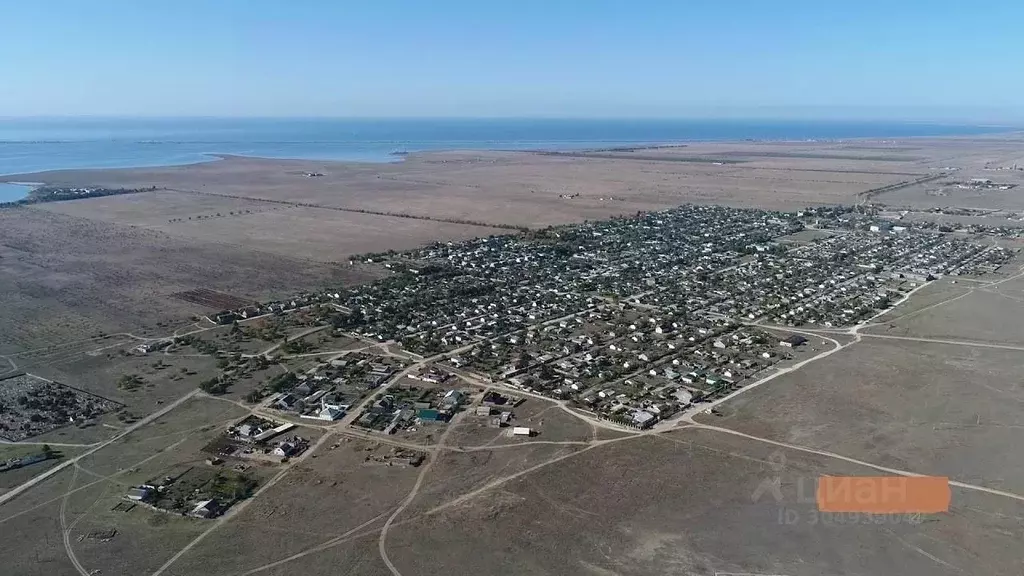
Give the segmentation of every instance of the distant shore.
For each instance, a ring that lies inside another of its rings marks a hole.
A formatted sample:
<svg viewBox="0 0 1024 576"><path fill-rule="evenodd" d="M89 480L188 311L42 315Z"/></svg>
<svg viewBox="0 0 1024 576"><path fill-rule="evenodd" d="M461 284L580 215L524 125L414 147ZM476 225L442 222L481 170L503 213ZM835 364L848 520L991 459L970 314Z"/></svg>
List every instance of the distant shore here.
<svg viewBox="0 0 1024 576"><path fill-rule="evenodd" d="M887 122L764 120L666 120L474 119L398 119L376 120L334 119L133 119L42 121L0 119L0 178L52 170L146 168L204 163L226 156L384 164L396 163L416 154L455 151L501 151L619 153L625 151L652 151L706 142L833 142L863 139L976 136L1010 130L1006 127Z"/></svg>

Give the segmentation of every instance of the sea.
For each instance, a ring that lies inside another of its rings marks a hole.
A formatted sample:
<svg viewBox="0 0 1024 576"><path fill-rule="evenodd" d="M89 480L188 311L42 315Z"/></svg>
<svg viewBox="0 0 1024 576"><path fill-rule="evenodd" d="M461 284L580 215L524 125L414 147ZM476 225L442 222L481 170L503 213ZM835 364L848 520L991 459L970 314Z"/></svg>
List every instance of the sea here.
<svg viewBox="0 0 1024 576"><path fill-rule="evenodd" d="M0 118L0 176L58 169L139 167L186 164L213 160L216 153L263 157L382 162L400 161L405 153L445 150L569 150L724 140L824 140L984 134L1010 129L1005 127L918 123L790 120L518 119L403 119L139 118ZM0 202L16 200L31 190L31 185L4 184L0 186Z"/></svg>

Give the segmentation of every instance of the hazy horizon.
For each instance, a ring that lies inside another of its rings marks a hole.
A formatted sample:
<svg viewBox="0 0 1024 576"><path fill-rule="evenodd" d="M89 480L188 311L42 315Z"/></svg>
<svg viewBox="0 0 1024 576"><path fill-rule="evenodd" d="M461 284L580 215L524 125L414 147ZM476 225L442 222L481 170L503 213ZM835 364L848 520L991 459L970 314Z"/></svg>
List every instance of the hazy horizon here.
<svg viewBox="0 0 1024 576"><path fill-rule="evenodd" d="M1015 129L1024 128L1024 119L999 121L995 120L973 119L969 117L937 117L879 116L825 115L712 115L708 116L690 115L666 116L623 115L619 116L580 116L508 115L476 116L439 115L406 116L402 115L364 116L340 115L248 115L204 114L184 115L146 114L127 115L103 114L34 114L30 115L0 115L0 121L196 121L200 120L293 121L340 121L363 122L386 121L406 122L427 121L519 121L572 122L589 121L612 122L732 122L736 123L755 122L831 122L857 124L879 123L989 127Z"/></svg>

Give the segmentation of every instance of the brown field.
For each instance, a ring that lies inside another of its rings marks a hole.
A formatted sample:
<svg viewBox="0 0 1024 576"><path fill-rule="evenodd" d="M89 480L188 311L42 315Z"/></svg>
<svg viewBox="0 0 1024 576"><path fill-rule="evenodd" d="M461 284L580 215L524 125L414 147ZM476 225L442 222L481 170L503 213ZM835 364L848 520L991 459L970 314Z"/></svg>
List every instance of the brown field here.
<svg viewBox="0 0 1024 576"><path fill-rule="evenodd" d="M979 574L1011 574L1019 567L1017 554L1000 548L1011 543L1021 506L967 494L953 513L918 525L814 524L812 508L796 501L795 485L799 478L815 479L821 473L864 474L863 468L787 451L782 473L784 502L753 500L751 495L770 472L771 448L704 431L683 431L659 438L625 441L595 449L512 480L468 500L408 520L392 530L386 543L392 560L402 573L419 573L423 566L453 574L700 574L746 573L816 576L823 574L891 574L912 575L959 574L962 566ZM792 509L799 519L791 524L779 523L780 510ZM985 538L963 538L967 534L986 534Z"/></svg>
<svg viewBox="0 0 1024 576"><path fill-rule="evenodd" d="M374 527L374 519L391 511L408 492L420 469L368 464L363 462L367 449L376 449L373 442L335 438L328 442L340 444L332 450L329 444L322 448L315 459L308 459L288 472L286 476L221 530L213 533L191 554L182 558L168 573L183 576L200 572L211 575L236 574L259 567L325 544L363 525ZM225 549L246 552L225 554Z"/></svg>
<svg viewBox="0 0 1024 576"><path fill-rule="evenodd" d="M1006 455L1016 453L1024 423L1019 411L1024 395L1018 369L1022 351L864 337L863 341L833 355L825 362L815 363L719 406L723 416L700 416L700 421L783 442L812 447L895 469L945 476L983 486L1019 492L1024 490L1024 465Z"/></svg>
<svg viewBox="0 0 1024 576"><path fill-rule="evenodd" d="M273 243L276 227L310 218L359 227L361 223L331 209L362 210L435 219L533 227L572 222L696 202L794 209L814 205L856 202L861 192L922 177L947 167L963 168L955 178L976 176L990 166L1010 164L1021 155L1018 134L991 137L907 139L902 147L888 141L695 143L685 146L643 150L548 154L524 152L447 152L409 155L402 163L373 164L225 157L219 161L176 167L83 171L60 171L8 177L57 184L135 187L156 186L159 192L59 203L44 208L91 218L131 223L176 234L211 234L218 238L233 237L249 222L261 230L248 232ZM932 201L913 187L883 195L879 200L896 204ZM432 240L477 232L439 221L433 223ZM380 249L397 248L389 239L380 239ZM349 251L343 236L337 240L342 253ZM324 173L322 177L306 178L306 171ZM313 211L289 216L295 207ZM409 241L420 240L413 225ZM314 232L314 243L328 244Z"/></svg>
<svg viewBox="0 0 1024 576"><path fill-rule="evenodd" d="M426 513L436 507L510 476L523 473L550 460L571 455L581 450L582 446L550 444L535 444L516 446L501 446L464 452L443 452L426 477L417 497L406 511L406 516L415 516Z"/></svg>
<svg viewBox="0 0 1024 576"><path fill-rule="evenodd" d="M164 191L79 200L69 203L54 203L42 205L45 210L112 223L127 222L174 237L259 250L289 258L300 258L323 262L347 262L348 256L390 249L410 249L435 241L458 240L510 232L496 228L289 205L259 203L256 210L248 208L252 201L217 197L223 204L216 213L206 214L211 208L200 205L192 216L179 215L192 203L193 198L204 199L209 196ZM167 210L168 218L161 212L166 206Z"/></svg>
<svg viewBox="0 0 1024 576"><path fill-rule="evenodd" d="M900 308L881 318L882 325L870 328L864 333L902 337L912 337L959 341L969 341L1024 346L1024 332L1020 328L1024 320L1024 278L1014 278L995 284L962 281L953 286L948 279L943 279L937 288L917 305L917 297L910 302L916 307Z"/></svg>
<svg viewBox="0 0 1024 576"><path fill-rule="evenodd" d="M201 464L206 456L199 450L212 436L221 432L227 421L239 418L244 412L231 404L196 398L153 423L135 435L129 436L83 458L75 466L66 468L23 495L3 506L0 519L5 535L18 533L18 538L4 538L2 553L13 574L76 574L74 568L62 568L68 557L62 538L63 531L68 530L68 545L83 565L112 574L142 574L153 570L205 528L203 522L154 511L138 506L127 512L113 511L127 489L182 465ZM116 529L116 536L106 540L89 535ZM16 525L26 530L8 530ZM265 476L257 467L257 475Z"/></svg>
<svg viewBox="0 0 1024 576"><path fill-rule="evenodd" d="M248 300L227 294L204 288L199 288L197 289L171 294L172 297L209 308L216 308L226 310L238 309L252 303Z"/></svg>
<svg viewBox="0 0 1024 576"><path fill-rule="evenodd" d="M177 238L126 224L112 224L33 209L0 209L0 326L0 355L90 338L105 333L131 332L140 336L168 334L169 330L158 330L157 323L180 325L194 314L208 314L212 309L183 301L170 295L199 288L216 290L248 300L289 296L300 290L362 282L380 274L360 267L332 266L221 244Z"/></svg>

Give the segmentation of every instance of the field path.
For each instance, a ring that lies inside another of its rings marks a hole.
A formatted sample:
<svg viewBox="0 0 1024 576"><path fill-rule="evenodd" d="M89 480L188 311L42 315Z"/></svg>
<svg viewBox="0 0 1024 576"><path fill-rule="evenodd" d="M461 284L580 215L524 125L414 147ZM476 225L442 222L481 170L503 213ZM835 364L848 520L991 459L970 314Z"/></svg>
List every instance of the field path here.
<svg viewBox="0 0 1024 576"><path fill-rule="evenodd" d="M313 445L308 448L300 457L294 458L287 464L273 477L256 491L251 497L245 499L231 507L228 512L218 518L205 530L151 574L157 576L164 573L167 569L215 530L220 527L231 518L241 513L255 499L278 483L294 466L303 461L312 454L331 438L332 434L326 433Z"/></svg>
<svg viewBox="0 0 1024 576"><path fill-rule="evenodd" d="M110 445L158 419L188 401L199 393L199 389L195 389L180 398L128 427L108 440L95 445L90 449L75 457L65 461L59 465L23 483L0 495L0 505L11 500L27 490L68 467L76 465L80 460Z"/></svg>
<svg viewBox="0 0 1024 576"><path fill-rule="evenodd" d="M438 440L437 444L431 447L429 460L421 470L412 489L396 510L390 515L381 529L378 541L378 547L381 558L394 576L401 576L401 572L392 563L386 552L386 541L389 530L397 517L414 501L420 490L425 479L435 463L439 460L438 456L445 444L447 438L457 426L459 422L451 421Z"/></svg>
<svg viewBox="0 0 1024 576"><path fill-rule="evenodd" d="M752 435L727 428L717 426L695 423L687 427L710 430L728 434L797 451L828 457L863 466L894 475L910 477L917 477L928 476L925 474L903 470L895 469L848 457L836 453L778 441ZM950 479L949 485L969 490L983 492L1024 502L1024 495L1011 492L957 481Z"/></svg>

